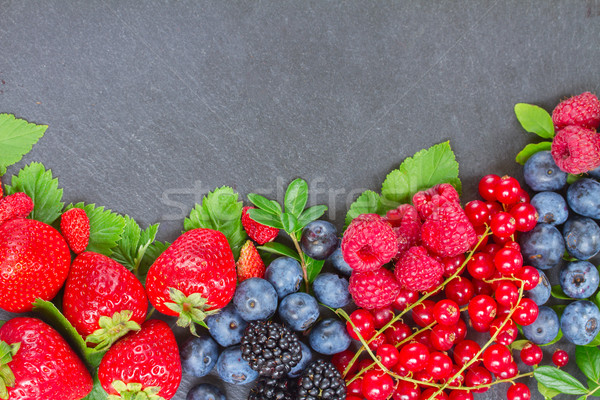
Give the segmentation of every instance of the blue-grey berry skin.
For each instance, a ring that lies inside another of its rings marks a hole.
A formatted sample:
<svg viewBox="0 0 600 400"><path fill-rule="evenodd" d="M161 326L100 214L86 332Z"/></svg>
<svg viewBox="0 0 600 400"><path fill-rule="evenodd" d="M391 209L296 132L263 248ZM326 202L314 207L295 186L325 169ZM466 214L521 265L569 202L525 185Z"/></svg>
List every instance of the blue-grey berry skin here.
<svg viewBox="0 0 600 400"><path fill-rule="evenodd" d="M271 262L265 271L265 279L271 283L277 292L279 299L281 299L291 293L297 292L300 288L301 283L303 279L303 273L300 263L295 259L288 257L280 257Z"/></svg>
<svg viewBox="0 0 600 400"><path fill-rule="evenodd" d="M580 260L587 260L593 257L600 252L600 228L596 222L591 218L574 215L565 222L562 231L567 251L571 256Z"/></svg>
<svg viewBox="0 0 600 400"><path fill-rule="evenodd" d="M537 192L542 191L557 191L563 188L567 182L567 173L560 170L554 161L550 152L551 151L543 151L534 154L526 162L523 169L525 182L531 189Z"/></svg>
<svg viewBox="0 0 600 400"><path fill-rule="evenodd" d="M286 325L295 331L303 331L311 327L317 320L320 314L319 309L319 305L314 297L304 292L299 292L290 294L281 300L278 312L280 317Z"/></svg>
<svg viewBox="0 0 600 400"><path fill-rule="evenodd" d="M242 354L239 345L229 347L222 351L217 361L216 368L218 374L221 379L226 382L239 385L246 384L255 380L258 378L259 374L251 368L248 362L242 359Z"/></svg>
<svg viewBox="0 0 600 400"><path fill-rule="evenodd" d="M191 388L186 397L186 400L227 400L225 396L219 388L211 384L207 383L202 383Z"/></svg>
<svg viewBox="0 0 600 400"><path fill-rule="evenodd" d="M301 248L304 253L315 260L326 260L335 250L338 243L337 230L333 224L327 221L317 220L309 223L303 228L300 243Z"/></svg>
<svg viewBox="0 0 600 400"><path fill-rule="evenodd" d="M245 321L250 321L268 319L273 316L277 309L278 299L277 292L268 281L260 278L250 278L240 283L235 292L233 299L233 303L237 311Z"/></svg>
<svg viewBox="0 0 600 400"><path fill-rule="evenodd" d="M560 270L559 281L564 293L568 296L575 299L583 299L592 296L598 287L600 278L598 271L594 265L587 261L578 261L568 263L565 267Z"/></svg>
<svg viewBox="0 0 600 400"><path fill-rule="evenodd" d="M302 342L300 343L302 350L302 357L300 361L292 368L288 374L288 377L293 378L299 377L304 369L309 365L313 358L312 352L309 346Z"/></svg>
<svg viewBox="0 0 600 400"><path fill-rule="evenodd" d="M309 338L309 343L313 350L321 354L328 355L332 355L345 350L351 345L351 338L346 330L345 324L336 319L324 319L317 324L311 331Z"/></svg>
<svg viewBox="0 0 600 400"><path fill-rule="evenodd" d="M341 240L338 240L338 244L335 251L330 255L328 259L331 263L336 271L345 276L350 276L353 270L345 260L344 260L341 248Z"/></svg>
<svg viewBox="0 0 600 400"><path fill-rule="evenodd" d="M596 305L590 301L584 300L580 300L569 303L564 310L561 319L561 329L565 338L576 345L585 345L591 342L597 336L600 331L600 311Z"/></svg>
<svg viewBox="0 0 600 400"><path fill-rule="evenodd" d="M571 184L567 190L567 202L573 211L580 215L596 219L600 219L600 183L593 179L587 178L583 178Z"/></svg>
<svg viewBox="0 0 600 400"><path fill-rule="evenodd" d="M533 301L539 306L544 305L548 301L551 296L551 286L547 277L543 271L538 269L539 277L540 278L538 284L533 289L524 291L524 297L530 298Z"/></svg>
<svg viewBox="0 0 600 400"><path fill-rule="evenodd" d="M551 225L543 223L538 223L531 231L523 233L520 238L520 244L525 266L528 265L544 270L549 269L559 264L565 251L565 245L563 236L557 228Z"/></svg>
<svg viewBox="0 0 600 400"><path fill-rule="evenodd" d="M351 296L348 290L349 283L347 279L338 276L338 275L330 273L322 273L317 276L313 282L313 289L316 299L321 303L332 308L340 308L349 304L351 300Z"/></svg>
<svg viewBox="0 0 600 400"><path fill-rule="evenodd" d="M567 203L563 196L555 192L546 191L538 193L532 197L530 202L536 209L538 213L538 223L545 223L553 225L558 225L562 224L567 220L569 213Z"/></svg>
<svg viewBox="0 0 600 400"><path fill-rule="evenodd" d="M202 377L208 374L213 368L219 356L219 349L217 343L209 336L203 336L197 337L193 336L181 346L180 353L182 369L183 373L195 377Z"/></svg>
<svg viewBox="0 0 600 400"><path fill-rule="evenodd" d="M592 178L596 179L600 179L600 167L598 167L594 169L587 172Z"/></svg>
<svg viewBox="0 0 600 400"><path fill-rule="evenodd" d="M533 343L540 345L549 343L557 337L560 327L560 321L555 311L551 308L547 306L540 306L537 319L532 324L522 327L524 336Z"/></svg>
<svg viewBox="0 0 600 400"><path fill-rule="evenodd" d="M205 318L205 322L209 329L209 333L218 344L224 347L228 347L240 343L244 331L248 323L243 319L241 315L236 309L232 302L225 307L214 314L211 314Z"/></svg>

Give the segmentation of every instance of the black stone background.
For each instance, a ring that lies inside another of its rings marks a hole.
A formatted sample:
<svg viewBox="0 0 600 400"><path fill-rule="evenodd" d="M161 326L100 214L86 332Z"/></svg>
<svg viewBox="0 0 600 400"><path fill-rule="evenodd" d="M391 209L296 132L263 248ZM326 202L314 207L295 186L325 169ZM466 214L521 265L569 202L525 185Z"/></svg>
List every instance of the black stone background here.
<svg viewBox="0 0 600 400"><path fill-rule="evenodd" d="M330 204L329 218L341 228L347 206L364 188L377 190L388 172L418 150L449 139L461 166L465 202L474 198L478 178L488 173L523 175L513 156L535 136L521 130L512 111L516 102L531 102L550 110L562 97L600 89L600 0L542 1L266 1L22 1L0 0L0 111L50 126L44 138L2 181L30 161L40 161L53 170L65 192L65 202L93 202L133 217L143 225L160 221L160 240L174 240L182 228L183 218L204 193L220 185L231 185L243 195L256 191L281 200L285 183L297 177L306 178L314 192L311 204ZM190 386L200 381L214 382L226 390L228 399L242 399L249 388L224 385L213 376L201 379L184 378L176 399L184 399ZM506 386L475 397L479 399L505 397ZM545 359L549 362L551 349L546 349Z"/></svg>

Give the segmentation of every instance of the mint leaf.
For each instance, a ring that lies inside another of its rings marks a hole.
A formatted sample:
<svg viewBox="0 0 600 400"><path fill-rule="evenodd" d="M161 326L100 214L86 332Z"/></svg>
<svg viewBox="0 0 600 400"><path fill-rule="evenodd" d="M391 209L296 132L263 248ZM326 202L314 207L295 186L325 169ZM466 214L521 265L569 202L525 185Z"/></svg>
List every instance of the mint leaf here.
<svg viewBox="0 0 600 400"><path fill-rule="evenodd" d="M527 132L534 133L541 137L548 139L552 139L554 136L554 127L552 119L549 113L540 107L534 105L523 103L519 103L515 105L514 110L517 118L522 126Z"/></svg>
<svg viewBox="0 0 600 400"><path fill-rule="evenodd" d="M284 199L284 204L286 213L291 213L294 217L298 218L306 205L308 198L308 185L306 181L302 179L298 178L291 182L288 186Z"/></svg>
<svg viewBox="0 0 600 400"><path fill-rule="evenodd" d="M297 252L289 247L283 244L276 242L270 242L258 247L257 245L257 249L274 254L280 255L292 258L300 262L300 258Z"/></svg>
<svg viewBox="0 0 600 400"><path fill-rule="evenodd" d="M124 216L125 224L123 232L120 239L117 243L117 245L113 250L112 258L126 267L136 273L147 249L154 241L158 230L159 224L151 225L146 229L142 231L140 227L134 219L126 215Z"/></svg>
<svg viewBox="0 0 600 400"><path fill-rule="evenodd" d="M379 213L381 205L381 199L380 195L372 191L368 190L360 195L351 205L346 215L345 222L346 226L350 225L353 219L357 217L362 214L371 213Z"/></svg>
<svg viewBox="0 0 600 400"><path fill-rule="evenodd" d="M44 134L48 126L46 125L37 125L26 121L22 119L17 119L13 114L0 114L0 176L5 174L7 167L20 161L24 155L30 151L33 146Z"/></svg>
<svg viewBox="0 0 600 400"><path fill-rule="evenodd" d="M247 239L247 235L242 225L241 220L243 205L239 198L238 193L229 187L224 186L214 190L203 197L202 203L197 205L191 212L189 217L184 220L184 230L187 231L197 228L206 228L220 231L225 235L228 241L235 258L237 259L242 246Z"/></svg>
<svg viewBox="0 0 600 400"><path fill-rule="evenodd" d="M552 297L559 299L568 300L572 300L572 298L571 298L565 294L561 286L559 285L553 285L551 288L551 293Z"/></svg>
<svg viewBox="0 0 600 400"><path fill-rule="evenodd" d="M6 194L9 195L19 192L24 192L33 200L34 208L28 218L51 224L61 215L63 206L62 200L63 190L58 188L58 180L52 177L52 170L46 170L44 166L40 163L35 162L26 166L19 171L18 175L12 177L11 186L6 186Z"/></svg>
<svg viewBox="0 0 600 400"><path fill-rule="evenodd" d="M125 218L109 210L105 210L103 206L96 207L95 204L90 204L79 203L68 205L67 210L74 207L84 209L90 221L90 236L89 243L86 250L96 252L110 257L113 253L112 249L115 248L123 233L125 225Z"/></svg>
<svg viewBox="0 0 600 400"><path fill-rule="evenodd" d="M519 152L516 157L516 162L522 165L524 165L529 158L536 153L543 151L551 150L552 142L548 141L542 141L544 142L530 144L526 145L524 149Z"/></svg>
<svg viewBox="0 0 600 400"><path fill-rule="evenodd" d="M316 260L304 254L304 256L307 272L308 279L309 283L312 283L317 276L321 271L323 267L324 263L324 260Z"/></svg>
<svg viewBox="0 0 600 400"><path fill-rule="evenodd" d="M280 218L268 212L261 209L249 209L248 212L249 217L256 222L268 226L273 227L277 229L284 229L283 225Z"/></svg>
<svg viewBox="0 0 600 400"><path fill-rule="evenodd" d="M576 362L580 370L590 379L595 382L600 381L600 349L597 347L592 347L576 346Z"/></svg>
<svg viewBox="0 0 600 400"><path fill-rule="evenodd" d="M247 196L250 202L254 204L257 207L263 210L278 216L282 213L281 206L276 201L270 200L262 196L257 194L252 193Z"/></svg>
<svg viewBox="0 0 600 400"><path fill-rule="evenodd" d="M588 393L588 390L576 379L573 376L566 372L557 368L548 366L541 366L534 371L534 375L537 381L549 389L552 389L561 393L576 395L580 395Z"/></svg>
<svg viewBox="0 0 600 400"><path fill-rule="evenodd" d="M327 206L323 205L317 205L304 210L298 219L299 228L301 229L305 227L309 223L321 217L327 210Z"/></svg>
<svg viewBox="0 0 600 400"><path fill-rule="evenodd" d="M561 394L561 392L556 390L550 389L538 382L537 385L538 390L543 397L547 400L551 399L556 396L560 394Z"/></svg>
<svg viewBox="0 0 600 400"><path fill-rule="evenodd" d="M299 230L298 227L298 222L297 218L291 213L287 212L281 215L281 222L284 229L287 233L291 235L292 234Z"/></svg>

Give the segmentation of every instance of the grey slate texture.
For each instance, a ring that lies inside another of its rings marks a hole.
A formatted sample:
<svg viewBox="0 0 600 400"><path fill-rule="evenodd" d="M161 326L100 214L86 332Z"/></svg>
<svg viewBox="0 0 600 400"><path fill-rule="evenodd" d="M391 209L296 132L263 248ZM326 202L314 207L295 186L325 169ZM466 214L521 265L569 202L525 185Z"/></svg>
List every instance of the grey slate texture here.
<svg viewBox="0 0 600 400"><path fill-rule="evenodd" d="M206 191L222 185L231 185L243 195L256 191L281 200L285 183L303 176L315 191L310 203L331 205L327 216L341 228L346 209L357 194L366 189L379 190L385 175L405 158L424 148L449 139L461 166L465 200L473 199L478 178L487 173L522 175L513 156L535 137L522 131L512 112L516 102L531 102L550 110L560 98L586 91L600 91L600 0L528 1L173 1L0 1L0 111L50 126L44 138L2 181L30 161L40 161L53 170L65 192L66 202L91 201L134 218L143 226L160 221L159 239L172 241L182 229L183 218ZM199 380L185 378L176 399L181 400L194 382L217 380L213 377ZM227 389L227 399L242 399L247 389L219 384ZM506 386L475 397L481 399L505 396ZM534 390L533 399L542 399Z"/></svg>

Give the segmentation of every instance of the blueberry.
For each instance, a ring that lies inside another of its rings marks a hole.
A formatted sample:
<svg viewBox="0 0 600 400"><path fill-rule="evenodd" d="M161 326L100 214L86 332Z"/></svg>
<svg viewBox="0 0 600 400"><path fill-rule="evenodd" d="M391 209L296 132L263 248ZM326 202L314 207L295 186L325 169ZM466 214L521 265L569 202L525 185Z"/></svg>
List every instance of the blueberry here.
<svg viewBox="0 0 600 400"><path fill-rule="evenodd" d="M205 322L209 329L209 333L218 344L224 347L228 347L240 343L244 330L248 323L243 319L241 315L236 309L232 302L224 308L215 313L206 317Z"/></svg>
<svg viewBox="0 0 600 400"><path fill-rule="evenodd" d="M555 339L558 334L560 327L559 319L555 311L551 308L547 306L541 306L539 309L538 317L532 324L522 327L524 336L533 343L538 344L546 344Z"/></svg>
<svg viewBox="0 0 600 400"><path fill-rule="evenodd" d="M565 337L571 342L577 345L585 345L591 342L598 334L600 330L600 311L596 305L590 301L582 300L571 302L565 309L561 318L561 329Z"/></svg>
<svg viewBox="0 0 600 400"><path fill-rule="evenodd" d="M553 192L547 191L545 192L541 192L534 195L530 202L536 209L539 215L538 220L539 223L547 223L553 225L559 225L565 222L568 217L568 208L565 199L560 194Z"/></svg>
<svg viewBox="0 0 600 400"><path fill-rule="evenodd" d="M336 319L326 319L319 322L312 330L309 336L309 343L313 350L324 355L332 355L345 350L351 345L351 339L346 330L345 324Z"/></svg>
<svg viewBox="0 0 600 400"><path fill-rule="evenodd" d="M334 252L330 255L328 259L336 270L343 275L350 276L353 270L345 260L344 260L341 249L341 240L338 240L338 244Z"/></svg>
<svg viewBox="0 0 600 400"><path fill-rule="evenodd" d="M260 278L250 278L240 283L235 292L233 299L233 303L237 311L245 321L250 321L268 319L273 316L277 308L278 299L276 291L268 281Z"/></svg>
<svg viewBox="0 0 600 400"><path fill-rule="evenodd" d="M294 378L300 376L303 370L309 365L313 358L312 353L309 346L302 342L300 342L302 350L302 357L300 361L292 368L288 374L289 377Z"/></svg>
<svg viewBox="0 0 600 400"><path fill-rule="evenodd" d="M600 252L600 228L596 222L590 218L578 216L571 216L564 225L562 231L568 253L573 257L583 261L591 258Z"/></svg>
<svg viewBox="0 0 600 400"><path fill-rule="evenodd" d="M319 317L319 307L315 298L307 293L299 292L297 293L293 293L285 297L281 302L279 308L279 314L282 320L292 329L296 331L304 331L313 325Z"/></svg>
<svg viewBox="0 0 600 400"><path fill-rule="evenodd" d="M565 245L563 237L556 227L543 223L538 223L533 230L526 232L521 235L520 242L524 263L544 270L549 269L555 266L560 262L565 251Z"/></svg>
<svg viewBox="0 0 600 400"><path fill-rule="evenodd" d="M524 296L532 300L539 306L544 305L549 299L551 295L551 286L547 277L543 271L538 269L540 279L537 285L533 289L524 291Z"/></svg>
<svg viewBox="0 0 600 400"><path fill-rule="evenodd" d="M338 243L337 230L333 224L329 222L321 220L317 220L306 225L302 231L301 242L300 242L302 251L310 257L316 260L324 260L334 252Z"/></svg>
<svg viewBox="0 0 600 400"><path fill-rule="evenodd" d="M216 368L218 374L222 380L229 383L241 385L251 382L258 378L258 373L252 369L247 361L243 360L240 346L232 346L223 350L217 361Z"/></svg>
<svg viewBox="0 0 600 400"><path fill-rule="evenodd" d="M201 336L199 337L192 337L183 344L180 350L181 363L183 373L189 375L196 377L202 377L208 374L212 369L217 361L219 350L217 343L210 336Z"/></svg>
<svg viewBox="0 0 600 400"><path fill-rule="evenodd" d="M544 151L533 154L527 161L524 166L524 180L531 189L535 191L556 191L561 189L567 184L567 173L560 170L554 161L550 152L551 151Z"/></svg>
<svg viewBox="0 0 600 400"><path fill-rule="evenodd" d="M213 385L208 383L203 383L193 387L187 394L186 400L227 400L225 396L220 389Z"/></svg>
<svg viewBox="0 0 600 400"><path fill-rule="evenodd" d="M568 263L560 272L559 281L564 293L568 296L575 299L583 299L592 296L598 287L600 277L598 271L594 265L587 261L577 261Z"/></svg>
<svg viewBox="0 0 600 400"><path fill-rule="evenodd" d="M581 215L584 216L596 219L600 219L600 183L590 178L583 178L571 184L567 190L567 201L572 210Z"/></svg>
<svg viewBox="0 0 600 400"><path fill-rule="evenodd" d="M600 167L598 167L594 169L587 172L591 177L596 179L600 179Z"/></svg>
<svg viewBox="0 0 600 400"><path fill-rule="evenodd" d="M318 301L331 308L338 308L346 306L350 302L351 298L348 288L349 283L347 279L342 278L335 274L329 273L323 273L316 277L313 283L313 291Z"/></svg>
<svg viewBox="0 0 600 400"><path fill-rule="evenodd" d="M270 263L265 272L265 279L271 283L277 292L279 299L284 297L299 290L303 277L302 269L300 263L294 259L289 257L280 257Z"/></svg>

